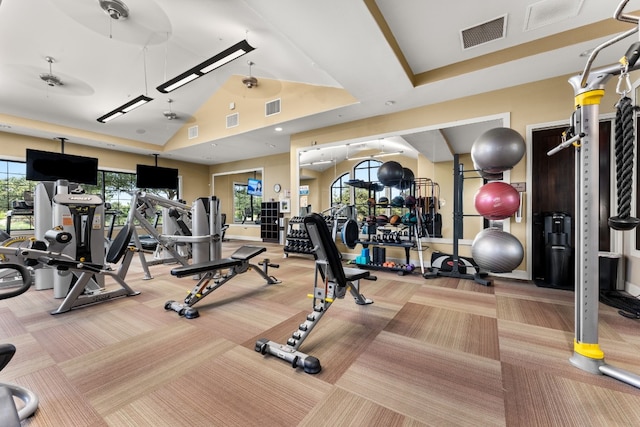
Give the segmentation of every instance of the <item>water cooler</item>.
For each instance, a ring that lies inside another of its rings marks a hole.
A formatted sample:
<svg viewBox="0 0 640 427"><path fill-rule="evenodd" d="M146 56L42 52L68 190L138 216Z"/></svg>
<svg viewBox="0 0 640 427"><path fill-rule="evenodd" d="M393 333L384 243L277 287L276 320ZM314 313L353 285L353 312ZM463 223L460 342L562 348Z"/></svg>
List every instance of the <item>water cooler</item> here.
<svg viewBox="0 0 640 427"><path fill-rule="evenodd" d="M574 289L573 275L574 265L573 260L573 256L571 226L571 218L568 214L559 212L553 212L545 215L544 220L545 260L544 281L547 286L555 288L570 289Z"/></svg>

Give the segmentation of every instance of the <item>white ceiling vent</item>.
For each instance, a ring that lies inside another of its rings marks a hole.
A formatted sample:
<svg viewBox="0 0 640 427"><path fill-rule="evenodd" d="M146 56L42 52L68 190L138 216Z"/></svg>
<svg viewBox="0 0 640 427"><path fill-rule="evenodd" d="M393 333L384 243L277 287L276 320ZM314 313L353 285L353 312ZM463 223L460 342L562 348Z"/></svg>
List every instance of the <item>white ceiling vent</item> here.
<svg viewBox="0 0 640 427"><path fill-rule="evenodd" d="M536 29L574 17L578 15L583 4L583 0L542 0L528 6L526 11L524 29L526 31Z"/></svg>
<svg viewBox="0 0 640 427"><path fill-rule="evenodd" d="M468 49L496 40L501 39L505 37L506 29L507 15L504 15L492 20L461 30L461 37L463 49Z"/></svg>
<svg viewBox="0 0 640 427"><path fill-rule="evenodd" d="M233 113L235 114L227 115L226 118L226 128L230 128L235 127L239 125L239 113Z"/></svg>
<svg viewBox="0 0 640 427"><path fill-rule="evenodd" d="M193 139L198 137L198 125L196 125L188 128L188 139Z"/></svg>
<svg viewBox="0 0 640 427"><path fill-rule="evenodd" d="M281 112L281 99L275 99L277 100L270 101L265 103L265 116L267 117Z"/></svg>

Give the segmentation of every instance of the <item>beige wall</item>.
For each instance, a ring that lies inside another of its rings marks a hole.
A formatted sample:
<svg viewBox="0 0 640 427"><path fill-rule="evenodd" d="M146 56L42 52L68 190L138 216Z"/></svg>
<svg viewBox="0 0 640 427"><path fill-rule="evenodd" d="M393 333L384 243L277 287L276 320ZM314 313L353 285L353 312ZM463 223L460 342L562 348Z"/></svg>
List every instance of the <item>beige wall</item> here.
<svg viewBox="0 0 640 427"><path fill-rule="evenodd" d="M250 159L222 164L209 166L209 183L215 177L213 192L220 200L222 212L227 213L230 228L227 232L227 237L234 238L243 238L251 240L260 240L260 226L255 224L232 224L231 207L233 203L232 189L234 173L239 171L262 170L263 190L263 201L279 200L285 197L286 191L291 192L290 181L289 155L285 153L265 157ZM283 187L279 194L274 191L274 184L279 184Z"/></svg>
<svg viewBox="0 0 640 427"><path fill-rule="evenodd" d="M407 130L428 127L508 113L510 118L510 127L526 137L528 125L558 122L567 122L574 108L573 97L573 90L567 81L570 76L565 76L460 99L422 107L301 133L292 136L290 157L292 164L296 164L298 150L306 147L364 138L374 138L380 135L400 134ZM444 223L450 228L452 222L450 218L453 201L452 182L452 168L451 163L433 164L421 156L418 160L417 176L428 177L440 183L442 187L442 196L448 201L442 212ZM609 82L601 107L601 114L612 113L618 96L615 92L616 80ZM526 235L527 225L525 221L518 223L510 221L510 231L527 247ZM510 181L526 181L526 157L510 171ZM468 207L473 208L473 195L476 191L465 181L465 214ZM465 238L473 239L472 230L465 230ZM442 234L452 236L451 231L445 227ZM292 176L292 186L296 184L297 178L295 172ZM524 260L518 269L525 270L526 266ZM463 248L460 254L465 255L468 250ZM432 245L432 250L440 245ZM465 219L466 229L469 221ZM472 167L470 158L468 164Z"/></svg>

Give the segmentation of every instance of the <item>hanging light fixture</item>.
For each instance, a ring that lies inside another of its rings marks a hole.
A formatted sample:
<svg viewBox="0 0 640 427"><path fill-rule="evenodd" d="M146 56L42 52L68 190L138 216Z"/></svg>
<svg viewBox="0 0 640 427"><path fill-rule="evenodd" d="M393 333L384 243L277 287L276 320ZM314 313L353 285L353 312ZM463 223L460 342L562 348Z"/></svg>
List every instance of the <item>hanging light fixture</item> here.
<svg viewBox="0 0 640 427"><path fill-rule="evenodd" d="M243 40L203 62L160 85L156 88L159 92L168 93L228 63L255 49L245 40Z"/></svg>
<svg viewBox="0 0 640 427"><path fill-rule="evenodd" d="M118 107L106 114L98 118L97 121L102 123L106 123L131 111L153 100L154 99L146 95L147 89L146 64L146 46L143 50L144 80L145 80L145 95L140 95L132 100Z"/></svg>

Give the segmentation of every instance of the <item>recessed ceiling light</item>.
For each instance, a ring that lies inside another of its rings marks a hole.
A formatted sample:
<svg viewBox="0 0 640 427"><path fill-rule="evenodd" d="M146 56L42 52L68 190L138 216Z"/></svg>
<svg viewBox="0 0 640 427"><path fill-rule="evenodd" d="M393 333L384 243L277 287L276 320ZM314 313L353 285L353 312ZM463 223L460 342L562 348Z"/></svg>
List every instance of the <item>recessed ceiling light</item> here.
<svg viewBox="0 0 640 427"><path fill-rule="evenodd" d="M395 104L395 101L391 100L389 100L385 102L386 107L387 106L391 106Z"/></svg>
<svg viewBox="0 0 640 427"><path fill-rule="evenodd" d="M277 127L273 129L277 132L282 132L283 130L283 128L281 127Z"/></svg>
<svg viewBox="0 0 640 427"><path fill-rule="evenodd" d="M2 124L0 124L0 128L6 129L10 129L11 127L10 125ZM0 1L1 3L1 0Z"/></svg>

